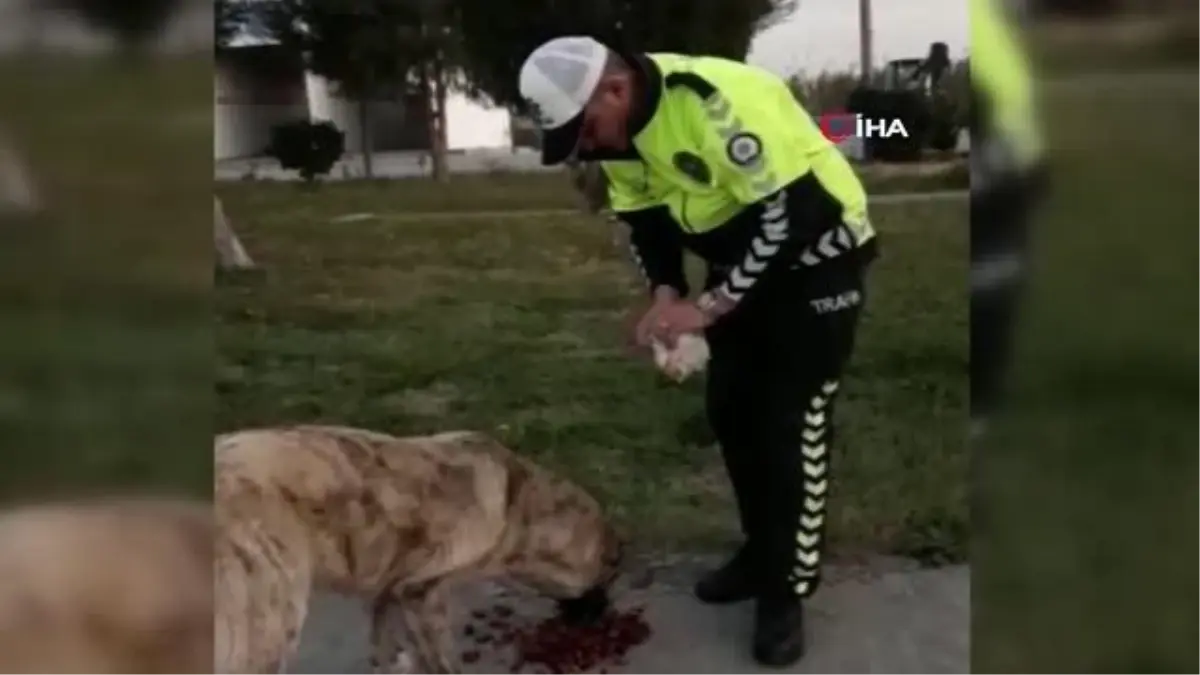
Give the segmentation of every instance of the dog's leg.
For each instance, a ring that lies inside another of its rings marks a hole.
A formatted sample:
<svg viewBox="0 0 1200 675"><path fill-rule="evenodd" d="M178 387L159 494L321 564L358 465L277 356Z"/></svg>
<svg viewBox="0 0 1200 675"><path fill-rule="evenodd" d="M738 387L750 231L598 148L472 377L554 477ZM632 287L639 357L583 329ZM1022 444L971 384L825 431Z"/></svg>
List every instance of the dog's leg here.
<svg viewBox="0 0 1200 675"><path fill-rule="evenodd" d="M454 636L450 628L450 619L447 605L448 583L444 578L401 589L396 607L405 632L411 642L417 673L459 673L461 668L454 643Z"/></svg>
<svg viewBox="0 0 1200 675"><path fill-rule="evenodd" d="M396 675L419 672L415 667L412 656L406 652L401 639L407 632L400 617L398 601L391 593L383 593L370 604L371 629L370 634L370 665L375 675Z"/></svg>
<svg viewBox="0 0 1200 675"><path fill-rule="evenodd" d="M261 618L250 626L250 639L249 668L244 670L240 667L226 672L248 672L270 674L285 673L299 651L300 635L307 613L307 594L305 593L303 603L294 600L284 606L273 610L275 615Z"/></svg>
<svg viewBox="0 0 1200 675"><path fill-rule="evenodd" d="M292 557L281 554L276 542L268 539L263 546L226 550L217 558L217 609L214 619L217 644L215 659L218 673L284 673L298 651L302 628L307 617L312 577L308 561L303 557Z"/></svg>

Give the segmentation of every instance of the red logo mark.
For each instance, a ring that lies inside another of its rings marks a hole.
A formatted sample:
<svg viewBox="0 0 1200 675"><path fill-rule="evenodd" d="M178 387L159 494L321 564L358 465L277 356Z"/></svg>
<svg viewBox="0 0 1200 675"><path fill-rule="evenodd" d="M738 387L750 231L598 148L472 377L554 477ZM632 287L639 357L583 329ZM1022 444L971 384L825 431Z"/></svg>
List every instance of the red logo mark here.
<svg viewBox="0 0 1200 675"><path fill-rule="evenodd" d="M818 126L825 137L836 143L856 136L857 124L857 116L853 113L848 113L841 110L823 114L818 117Z"/></svg>

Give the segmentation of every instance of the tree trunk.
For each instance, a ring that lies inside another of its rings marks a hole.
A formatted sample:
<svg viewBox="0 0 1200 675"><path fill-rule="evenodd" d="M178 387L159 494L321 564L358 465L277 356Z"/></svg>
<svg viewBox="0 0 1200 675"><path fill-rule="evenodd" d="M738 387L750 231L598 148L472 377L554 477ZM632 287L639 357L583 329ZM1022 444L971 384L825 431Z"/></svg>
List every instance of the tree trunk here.
<svg viewBox="0 0 1200 675"><path fill-rule="evenodd" d="M431 164L431 175L434 180L440 182L449 182L449 174L447 161L444 106L446 97L444 77L440 66L435 63L422 68L421 87L422 99L425 103L428 141Z"/></svg>
<svg viewBox="0 0 1200 675"><path fill-rule="evenodd" d="M219 198L214 197L214 239L217 265L223 269L253 269L255 265L238 238L228 221Z"/></svg>
<svg viewBox="0 0 1200 675"><path fill-rule="evenodd" d="M365 95L359 99L358 104L361 150L363 160L364 176L369 179L374 177L372 147L370 129L370 118L371 118L369 106L370 96Z"/></svg>
<svg viewBox="0 0 1200 675"><path fill-rule="evenodd" d="M40 209L40 201L27 164L14 146L4 137L0 135L0 211L18 211L30 214Z"/></svg>
<svg viewBox="0 0 1200 675"><path fill-rule="evenodd" d="M441 182L448 182L450 178L448 163L448 138L446 102L447 98L447 88L446 75L443 61L440 56L435 63L434 84L435 99L437 112L436 116L437 130L435 150L441 158L438 164L442 173L434 178Z"/></svg>

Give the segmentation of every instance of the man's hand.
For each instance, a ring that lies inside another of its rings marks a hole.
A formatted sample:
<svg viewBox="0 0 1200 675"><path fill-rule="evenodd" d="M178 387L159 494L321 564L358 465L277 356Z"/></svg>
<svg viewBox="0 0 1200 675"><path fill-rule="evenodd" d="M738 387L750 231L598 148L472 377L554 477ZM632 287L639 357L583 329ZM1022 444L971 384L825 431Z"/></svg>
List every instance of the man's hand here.
<svg viewBox="0 0 1200 675"><path fill-rule="evenodd" d="M654 332L654 336L661 340L669 347L673 348L680 336L687 334L701 334L712 322L713 317L694 303L680 301L665 308L658 314Z"/></svg>
<svg viewBox="0 0 1200 675"><path fill-rule="evenodd" d="M672 288L663 286L656 289L653 303L637 322L634 332L634 341L637 346L643 348L649 348L654 337L661 330L663 325L661 317L672 307L679 304L686 304L681 300L677 291Z"/></svg>

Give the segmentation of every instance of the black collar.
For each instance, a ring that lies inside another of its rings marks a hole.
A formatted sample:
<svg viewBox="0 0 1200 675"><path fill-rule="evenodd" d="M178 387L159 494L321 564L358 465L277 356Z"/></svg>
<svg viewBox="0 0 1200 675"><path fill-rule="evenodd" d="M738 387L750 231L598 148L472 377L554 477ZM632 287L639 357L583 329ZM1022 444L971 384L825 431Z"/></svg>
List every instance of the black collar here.
<svg viewBox="0 0 1200 675"><path fill-rule="evenodd" d="M660 69L646 54L617 52L620 57L632 68L634 74L636 98L633 104L627 129L629 144L629 149L623 152L611 151L596 151L588 153L580 153L578 158L583 161L624 160L641 159L633 145L633 139L650 123L657 111L662 95L662 77Z"/></svg>
<svg viewBox="0 0 1200 675"><path fill-rule="evenodd" d="M635 103L635 107L631 112L631 116L628 127L630 141L647 126L657 111L662 93L662 77L661 72L657 65L645 54L621 55L633 69L638 86L639 99Z"/></svg>

